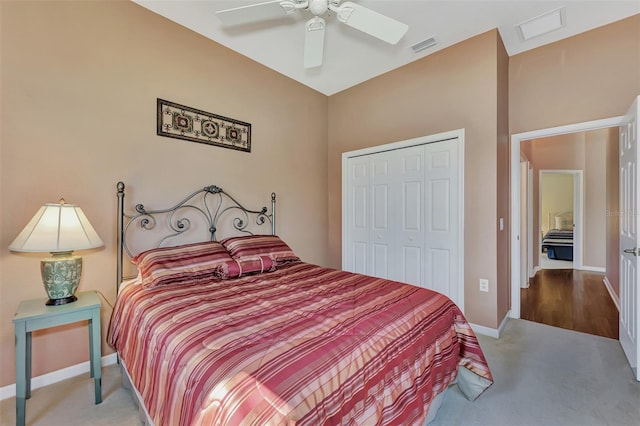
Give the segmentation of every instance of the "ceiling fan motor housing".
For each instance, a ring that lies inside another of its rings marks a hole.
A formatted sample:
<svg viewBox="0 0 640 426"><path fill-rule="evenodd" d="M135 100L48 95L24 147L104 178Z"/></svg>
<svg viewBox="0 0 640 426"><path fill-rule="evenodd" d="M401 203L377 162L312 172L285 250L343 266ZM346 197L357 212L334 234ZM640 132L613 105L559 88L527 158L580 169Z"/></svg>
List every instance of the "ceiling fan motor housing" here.
<svg viewBox="0 0 640 426"><path fill-rule="evenodd" d="M329 6L329 0L310 0L309 3L308 8L311 13L316 16L324 15L327 11Z"/></svg>

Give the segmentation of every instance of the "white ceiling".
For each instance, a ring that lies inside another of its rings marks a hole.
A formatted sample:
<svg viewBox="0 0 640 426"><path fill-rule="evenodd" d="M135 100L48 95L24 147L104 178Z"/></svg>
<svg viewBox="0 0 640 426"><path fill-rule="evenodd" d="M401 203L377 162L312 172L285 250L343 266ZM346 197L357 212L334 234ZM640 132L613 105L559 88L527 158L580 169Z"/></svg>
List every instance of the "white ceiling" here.
<svg viewBox="0 0 640 426"><path fill-rule="evenodd" d="M234 27L223 27L214 12L221 10L258 3L266 0L133 0L134 2L326 95L331 95L496 27L510 56L640 13L640 0L605 0L595 1L573 0L558 1L536 0L416 0L410 1L352 0L361 5L408 24L410 30L397 45L393 46L351 28L337 21L333 13L325 17L327 25L323 66L311 69L303 68L304 24L312 15L306 10L278 19ZM560 7L566 7L566 27L524 42L517 33L515 25ZM416 55L409 46L433 36L438 40L438 45Z"/></svg>

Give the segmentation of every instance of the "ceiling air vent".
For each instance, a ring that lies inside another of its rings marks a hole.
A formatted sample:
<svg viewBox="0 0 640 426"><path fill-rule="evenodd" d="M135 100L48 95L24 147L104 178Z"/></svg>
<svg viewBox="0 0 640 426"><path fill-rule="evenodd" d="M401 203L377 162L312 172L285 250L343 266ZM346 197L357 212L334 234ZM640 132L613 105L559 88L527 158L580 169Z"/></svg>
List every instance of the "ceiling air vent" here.
<svg viewBox="0 0 640 426"><path fill-rule="evenodd" d="M420 52L436 45L437 41L435 37L431 37L427 39L417 43L411 46L411 49L416 53Z"/></svg>
<svg viewBox="0 0 640 426"><path fill-rule="evenodd" d="M564 27L566 22L566 10L564 6L536 17L517 25L516 28L522 40L525 41Z"/></svg>

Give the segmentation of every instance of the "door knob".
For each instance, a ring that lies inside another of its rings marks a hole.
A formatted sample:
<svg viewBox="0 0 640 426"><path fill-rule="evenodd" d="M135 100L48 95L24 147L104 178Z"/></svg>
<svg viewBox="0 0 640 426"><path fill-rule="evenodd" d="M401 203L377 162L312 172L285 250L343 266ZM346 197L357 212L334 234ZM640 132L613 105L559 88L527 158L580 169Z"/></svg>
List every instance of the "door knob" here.
<svg viewBox="0 0 640 426"><path fill-rule="evenodd" d="M623 250L625 254L626 253L632 254L635 256L639 256L640 254L640 248L637 248L635 247L631 249L625 249Z"/></svg>

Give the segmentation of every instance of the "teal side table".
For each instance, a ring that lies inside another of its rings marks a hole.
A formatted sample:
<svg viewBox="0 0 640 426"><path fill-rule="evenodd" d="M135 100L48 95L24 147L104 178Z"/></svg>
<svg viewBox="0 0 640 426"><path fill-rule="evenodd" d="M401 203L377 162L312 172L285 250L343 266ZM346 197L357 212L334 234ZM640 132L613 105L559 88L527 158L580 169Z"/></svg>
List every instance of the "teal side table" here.
<svg viewBox="0 0 640 426"><path fill-rule="evenodd" d="M80 321L88 320L89 332L90 364L90 375L94 378L95 394L95 404L102 403L101 380L101 337L100 314L101 304L100 299L96 291L90 291L77 293L78 301L58 306L49 306L45 305L47 298L35 299L21 302L13 320L15 332L16 356L16 425L21 426L25 425L26 405L26 399L31 398L31 332Z"/></svg>

